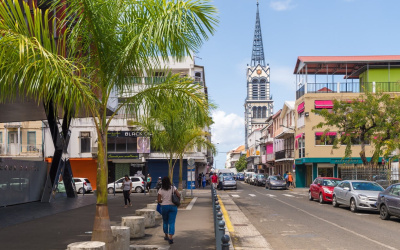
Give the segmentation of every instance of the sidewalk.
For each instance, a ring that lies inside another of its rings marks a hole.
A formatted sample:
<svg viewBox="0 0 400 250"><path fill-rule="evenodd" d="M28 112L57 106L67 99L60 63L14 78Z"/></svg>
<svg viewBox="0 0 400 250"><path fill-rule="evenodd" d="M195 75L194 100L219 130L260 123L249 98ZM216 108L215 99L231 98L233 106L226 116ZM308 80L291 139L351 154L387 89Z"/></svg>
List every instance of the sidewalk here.
<svg viewBox="0 0 400 250"><path fill-rule="evenodd" d="M80 196L76 199L61 198L52 203L44 203L36 202L0 208L0 235L1 249L65 250L68 244L80 241L90 241L95 211L95 195L90 195ZM211 196L209 189L193 191L194 196L198 197L191 210L179 210L176 223L176 233L170 249L215 249ZM132 206L125 209L122 194L118 193L114 196L109 194L108 205L111 225L120 225L122 216L133 215L136 209L145 208L147 204L155 202L156 197L151 197L147 194L131 194ZM163 240L162 221L155 228L146 229L146 235L143 239L131 240L131 245L162 245L169 246L168 242ZM186 191L189 196L190 191Z"/></svg>

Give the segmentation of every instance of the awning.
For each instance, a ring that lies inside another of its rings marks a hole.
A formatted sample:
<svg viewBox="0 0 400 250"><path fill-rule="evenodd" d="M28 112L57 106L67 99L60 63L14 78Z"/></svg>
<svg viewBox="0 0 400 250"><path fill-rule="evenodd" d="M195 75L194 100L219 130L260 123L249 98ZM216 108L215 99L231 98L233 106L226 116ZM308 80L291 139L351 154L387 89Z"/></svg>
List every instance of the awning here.
<svg viewBox="0 0 400 250"><path fill-rule="evenodd" d="M328 136L334 136L338 133L336 132L326 132L325 135ZM315 135L317 136L321 136L325 133L323 132L316 132Z"/></svg>
<svg viewBox="0 0 400 250"><path fill-rule="evenodd" d="M301 133L299 134L294 138L297 139L302 137L304 133Z"/></svg>
<svg viewBox="0 0 400 250"><path fill-rule="evenodd" d="M299 104L297 108L297 112L300 113L304 112L305 108L305 106L304 102L303 102Z"/></svg>
<svg viewBox="0 0 400 250"><path fill-rule="evenodd" d="M331 100L316 100L315 103L315 109L332 109L333 107L333 101Z"/></svg>

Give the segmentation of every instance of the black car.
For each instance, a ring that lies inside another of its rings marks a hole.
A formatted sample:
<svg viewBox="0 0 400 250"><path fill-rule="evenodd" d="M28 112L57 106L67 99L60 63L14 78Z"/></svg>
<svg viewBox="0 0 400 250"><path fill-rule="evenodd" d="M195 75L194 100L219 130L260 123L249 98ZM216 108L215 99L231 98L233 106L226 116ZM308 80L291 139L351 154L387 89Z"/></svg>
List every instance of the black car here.
<svg viewBox="0 0 400 250"><path fill-rule="evenodd" d="M400 183L398 183L390 186L385 190L384 191L379 193L377 203L376 202L377 207L380 212L380 217L382 220L386 220L390 218L390 216L395 216L400 217Z"/></svg>
<svg viewBox="0 0 400 250"><path fill-rule="evenodd" d="M258 174L255 179L254 181L254 185L259 186L265 186L266 182L266 177L262 174Z"/></svg>

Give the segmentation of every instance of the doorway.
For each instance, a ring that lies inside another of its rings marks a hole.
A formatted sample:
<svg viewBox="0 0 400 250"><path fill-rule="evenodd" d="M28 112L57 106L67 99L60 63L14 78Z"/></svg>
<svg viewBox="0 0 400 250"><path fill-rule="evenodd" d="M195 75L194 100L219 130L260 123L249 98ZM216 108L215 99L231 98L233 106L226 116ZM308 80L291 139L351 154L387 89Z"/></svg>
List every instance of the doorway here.
<svg viewBox="0 0 400 250"><path fill-rule="evenodd" d="M18 138L16 130L15 132L9 132L8 135L8 153L11 155L17 155L18 151Z"/></svg>
<svg viewBox="0 0 400 250"><path fill-rule="evenodd" d="M318 167L318 177L334 177L334 168L332 167Z"/></svg>

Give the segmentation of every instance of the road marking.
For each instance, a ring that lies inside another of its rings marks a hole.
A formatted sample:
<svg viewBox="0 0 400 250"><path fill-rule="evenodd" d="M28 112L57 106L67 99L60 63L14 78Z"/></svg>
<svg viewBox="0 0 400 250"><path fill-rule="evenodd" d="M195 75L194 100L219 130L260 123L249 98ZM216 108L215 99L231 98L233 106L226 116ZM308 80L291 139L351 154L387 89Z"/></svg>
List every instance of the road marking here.
<svg viewBox="0 0 400 250"><path fill-rule="evenodd" d="M272 197L276 197L276 195L268 194L266 194L267 196Z"/></svg>
<svg viewBox="0 0 400 250"><path fill-rule="evenodd" d="M293 195L287 194L282 194L285 196L290 197L295 197Z"/></svg>
<svg viewBox="0 0 400 250"><path fill-rule="evenodd" d="M218 194L218 198L221 211L223 214L225 220L226 226L228 230L230 233L234 232L234 229L231 222L229 218L229 216L221 199Z"/></svg>
<svg viewBox="0 0 400 250"><path fill-rule="evenodd" d="M319 217L304 210L296 207L288 203L278 199L279 198L272 198L286 205L291 207L308 215L315 218L332 225L338 228L346 231L362 238L367 240L384 247L388 248L389 249L396 250L398 249L393 247L380 242L372 239L364 235L358 233L352 230L346 228L337 224L327 220ZM256 192L262 195L264 195L264 194L257 191Z"/></svg>
<svg viewBox="0 0 400 250"><path fill-rule="evenodd" d="M241 196L232 194L231 196L235 198L239 198Z"/></svg>
<svg viewBox="0 0 400 250"><path fill-rule="evenodd" d="M194 197L191 201L190 203L186 208L186 210L191 210L198 197Z"/></svg>
<svg viewBox="0 0 400 250"><path fill-rule="evenodd" d="M257 195L251 194L249 194L250 196L255 197Z"/></svg>

